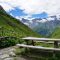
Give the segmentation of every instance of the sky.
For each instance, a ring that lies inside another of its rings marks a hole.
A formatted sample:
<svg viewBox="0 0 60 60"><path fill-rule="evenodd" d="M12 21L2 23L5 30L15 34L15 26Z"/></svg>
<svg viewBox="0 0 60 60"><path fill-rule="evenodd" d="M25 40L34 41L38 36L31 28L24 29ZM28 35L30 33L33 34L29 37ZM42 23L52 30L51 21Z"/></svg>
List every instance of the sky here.
<svg viewBox="0 0 60 60"><path fill-rule="evenodd" d="M55 15L59 15L60 13L60 0L0 0L0 4L5 10L6 11L11 15L17 18L18 19L24 18L27 19L40 18L47 18L48 16Z"/></svg>

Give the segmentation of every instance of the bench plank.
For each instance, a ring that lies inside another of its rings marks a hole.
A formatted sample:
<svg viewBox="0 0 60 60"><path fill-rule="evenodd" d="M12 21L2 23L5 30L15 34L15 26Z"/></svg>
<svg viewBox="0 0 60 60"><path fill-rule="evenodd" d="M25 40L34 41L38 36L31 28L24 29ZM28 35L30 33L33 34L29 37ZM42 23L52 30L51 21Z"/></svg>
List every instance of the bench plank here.
<svg viewBox="0 0 60 60"><path fill-rule="evenodd" d="M60 48L51 48L47 47L37 46L27 45L21 44L17 44L18 47L22 47L29 48L37 49L46 50L58 51L60 51Z"/></svg>
<svg viewBox="0 0 60 60"><path fill-rule="evenodd" d="M24 40L29 40L40 41L60 41L60 39L48 38L43 38L31 37L26 37L24 38L20 38Z"/></svg>
<svg viewBox="0 0 60 60"><path fill-rule="evenodd" d="M52 44L54 44L54 42L50 42L42 41L36 41L36 43L40 42L41 43ZM57 43L60 45L60 42Z"/></svg>

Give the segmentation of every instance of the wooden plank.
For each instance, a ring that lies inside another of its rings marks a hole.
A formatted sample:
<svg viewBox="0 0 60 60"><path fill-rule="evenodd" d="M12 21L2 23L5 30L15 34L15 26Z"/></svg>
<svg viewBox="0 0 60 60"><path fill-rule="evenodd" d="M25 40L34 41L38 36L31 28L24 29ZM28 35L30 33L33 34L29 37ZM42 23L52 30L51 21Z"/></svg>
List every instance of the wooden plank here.
<svg viewBox="0 0 60 60"><path fill-rule="evenodd" d="M43 43L50 44L54 44L54 42L45 42Z"/></svg>
<svg viewBox="0 0 60 60"><path fill-rule="evenodd" d="M54 44L54 42L48 41L49 42L45 41L33 41L37 43L39 42L42 43L50 44Z"/></svg>
<svg viewBox="0 0 60 60"><path fill-rule="evenodd" d="M24 38L20 38L26 40L31 40L42 41L60 41L60 39L56 39L50 38L42 38L30 37L26 37Z"/></svg>
<svg viewBox="0 0 60 60"><path fill-rule="evenodd" d="M39 43L37 42L43 43L47 42L45 41L33 41L37 43Z"/></svg>
<svg viewBox="0 0 60 60"><path fill-rule="evenodd" d="M37 43L39 42L42 43L50 44L54 44L54 42L50 42L49 40L49 42L43 41L33 41ZM57 43L60 45L60 42Z"/></svg>
<svg viewBox="0 0 60 60"><path fill-rule="evenodd" d="M38 46L27 45L21 44L17 44L18 47L22 47L29 48L37 49L46 50L56 51L60 51L60 48L50 48L46 47Z"/></svg>

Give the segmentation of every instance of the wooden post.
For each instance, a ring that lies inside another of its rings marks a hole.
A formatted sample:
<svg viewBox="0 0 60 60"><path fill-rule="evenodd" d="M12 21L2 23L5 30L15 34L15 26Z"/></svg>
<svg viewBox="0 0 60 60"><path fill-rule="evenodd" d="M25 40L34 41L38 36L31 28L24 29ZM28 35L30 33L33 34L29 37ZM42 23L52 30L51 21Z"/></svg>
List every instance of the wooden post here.
<svg viewBox="0 0 60 60"><path fill-rule="evenodd" d="M34 41L32 39L32 44L34 47Z"/></svg>
<svg viewBox="0 0 60 60"><path fill-rule="evenodd" d="M54 48L59 48L58 41L54 41ZM56 51L53 51L53 56L55 59L56 55Z"/></svg>
<svg viewBox="0 0 60 60"><path fill-rule="evenodd" d="M58 48L59 47L58 42L59 41L54 41L54 48Z"/></svg>

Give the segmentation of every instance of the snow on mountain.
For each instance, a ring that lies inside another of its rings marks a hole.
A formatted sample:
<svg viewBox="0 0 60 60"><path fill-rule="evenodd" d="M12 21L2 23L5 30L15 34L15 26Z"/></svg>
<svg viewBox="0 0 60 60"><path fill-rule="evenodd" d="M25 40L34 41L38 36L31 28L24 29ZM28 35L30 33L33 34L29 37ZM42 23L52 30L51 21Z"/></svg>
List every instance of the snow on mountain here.
<svg viewBox="0 0 60 60"><path fill-rule="evenodd" d="M30 20L22 18L21 21L23 23L29 27L34 31L40 34L48 36L53 32L56 27L60 27L60 15L56 16L55 14L55 16L51 16L47 18L41 19L42 18L38 18Z"/></svg>

